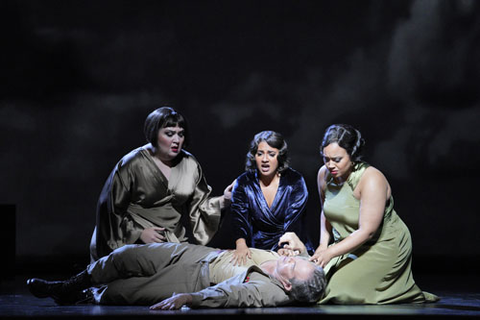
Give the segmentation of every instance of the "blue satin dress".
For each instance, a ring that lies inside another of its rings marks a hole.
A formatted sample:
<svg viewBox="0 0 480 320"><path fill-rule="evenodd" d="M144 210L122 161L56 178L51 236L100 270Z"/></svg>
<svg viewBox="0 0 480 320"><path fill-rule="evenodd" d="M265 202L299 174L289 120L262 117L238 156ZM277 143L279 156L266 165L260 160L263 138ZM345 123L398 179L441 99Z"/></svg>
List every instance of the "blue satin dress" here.
<svg viewBox="0 0 480 320"><path fill-rule="evenodd" d="M304 179L301 174L291 168L287 168L281 175L278 189L271 207L269 207L261 189L257 173L246 172L238 177L234 186L233 191L231 208L233 216L233 227L236 237L235 239L244 238L249 247L277 251L279 238L286 232L295 232L306 245L310 254L314 250L309 239L305 225L306 211L306 207L308 196L308 191Z"/></svg>

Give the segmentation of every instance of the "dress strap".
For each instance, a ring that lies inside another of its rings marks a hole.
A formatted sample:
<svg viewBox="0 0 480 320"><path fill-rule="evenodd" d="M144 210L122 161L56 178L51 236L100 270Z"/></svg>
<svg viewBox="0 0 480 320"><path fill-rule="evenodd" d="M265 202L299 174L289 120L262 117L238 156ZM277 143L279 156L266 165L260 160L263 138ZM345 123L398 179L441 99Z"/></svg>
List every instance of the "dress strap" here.
<svg viewBox="0 0 480 320"><path fill-rule="evenodd" d="M357 162L356 164L355 162L352 172L348 178L347 182L353 191L354 190L358 184L362 176L366 169L370 166L368 163L364 162Z"/></svg>

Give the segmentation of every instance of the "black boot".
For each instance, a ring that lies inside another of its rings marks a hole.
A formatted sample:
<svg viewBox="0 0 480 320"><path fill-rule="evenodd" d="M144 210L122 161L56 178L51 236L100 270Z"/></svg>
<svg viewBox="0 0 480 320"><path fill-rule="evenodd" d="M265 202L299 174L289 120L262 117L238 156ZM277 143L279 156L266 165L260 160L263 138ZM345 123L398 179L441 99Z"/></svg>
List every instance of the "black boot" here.
<svg viewBox="0 0 480 320"><path fill-rule="evenodd" d="M74 304L79 301L85 299L83 290L92 286L89 274L85 270L77 275L65 281L47 281L42 279L34 278L27 280L27 285L30 291L35 297L42 298L50 297L54 299L57 304L62 305Z"/></svg>

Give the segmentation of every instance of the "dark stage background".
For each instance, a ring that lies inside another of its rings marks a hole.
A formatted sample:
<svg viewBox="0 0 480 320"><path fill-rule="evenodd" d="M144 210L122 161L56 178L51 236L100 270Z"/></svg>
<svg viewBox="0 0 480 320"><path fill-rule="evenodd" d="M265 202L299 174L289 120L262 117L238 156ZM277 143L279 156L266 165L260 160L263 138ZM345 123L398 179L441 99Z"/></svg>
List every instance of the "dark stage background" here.
<svg viewBox="0 0 480 320"><path fill-rule="evenodd" d="M415 257L422 261L447 256L441 263L458 265L480 256L478 195L480 147L480 3L476 1L57 1L2 1L0 5L1 55L0 99L1 153L0 204L15 204L16 221L9 210L2 210L4 239L13 247L19 264L31 264L39 261L88 262L88 247L95 220L95 205L103 184L116 162L130 150L144 144L143 122L149 112L162 105L172 105L188 118L193 141L187 149L199 159L216 196L243 171L245 154L254 133L268 129L282 132L289 143L292 167L304 174L310 193L308 208L310 234L317 242L320 209L316 187L316 173L321 164L318 146L325 128L332 123L348 123L360 128L367 141L365 159L385 173L393 189L397 211L410 228L413 236ZM232 248L231 226L228 218L211 245Z"/></svg>

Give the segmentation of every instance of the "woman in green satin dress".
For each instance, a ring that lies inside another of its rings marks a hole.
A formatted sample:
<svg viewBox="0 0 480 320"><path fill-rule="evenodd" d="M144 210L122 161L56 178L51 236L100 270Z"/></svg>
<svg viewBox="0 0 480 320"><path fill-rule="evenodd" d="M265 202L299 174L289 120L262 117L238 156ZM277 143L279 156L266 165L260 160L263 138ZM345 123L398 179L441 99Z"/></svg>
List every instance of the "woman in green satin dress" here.
<svg viewBox="0 0 480 320"><path fill-rule="evenodd" d="M324 162L318 173L318 188L322 206L320 244L311 259L317 264L327 269L329 280L322 303L357 304L379 304L412 302L419 303L439 300L435 295L421 291L414 281L411 268L412 256L412 241L408 228L393 209L394 203L390 186L384 175L377 169L361 161L364 140L359 131L348 125L332 125L326 131L321 146L321 152Z"/></svg>
<svg viewBox="0 0 480 320"><path fill-rule="evenodd" d="M409 230L393 208L394 203L390 186L386 178L380 171L361 160L364 141L359 131L348 125L331 125L326 131L320 149L324 164L318 171L318 188L322 207L320 243L314 254L310 259L325 269L328 282L324 296L320 303L353 304L425 303L440 300L436 295L421 291L414 281L411 268L412 256L412 242ZM287 248L303 251L293 238L287 236L280 240L288 243Z"/></svg>

